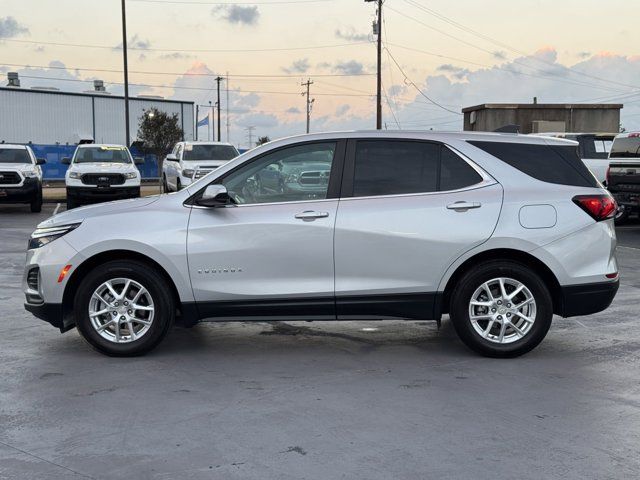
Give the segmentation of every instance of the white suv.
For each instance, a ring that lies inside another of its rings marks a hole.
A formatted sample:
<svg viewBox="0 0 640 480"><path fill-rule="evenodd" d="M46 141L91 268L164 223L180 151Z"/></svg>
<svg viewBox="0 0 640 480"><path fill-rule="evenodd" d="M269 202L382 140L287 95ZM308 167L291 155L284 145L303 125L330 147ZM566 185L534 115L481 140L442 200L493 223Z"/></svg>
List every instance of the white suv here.
<svg viewBox="0 0 640 480"><path fill-rule="evenodd" d="M405 319L439 319L448 313L462 341L481 354L499 357L519 356L535 347L546 336L554 313L564 317L590 314L608 308L619 286L613 219L617 205L578 158L575 142L539 137L495 134L403 132L384 131L314 134L280 140L247 152L179 192L62 213L40 224L31 237L24 276L25 308L65 332L75 325L86 340L99 351L118 356L142 354L158 345L176 319L188 327L202 320L223 321Z"/></svg>
<svg viewBox="0 0 640 480"><path fill-rule="evenodd" d="M135 198L140 196L141 176L135 164L143 164L143 158L133 158L127 147L121 145L99 144L84 144L78 146L72 159L64 158L61 163L69 165L65 177L67 205L68 210L84 204L118 199Z"/></svg>
<svg viewBox="0 0 640 480"><path fill-rule="evenodd" d="M194 142L180 142L176 144L172 152L164 159L162 170L162 184L164 192L178 191L212 171L218 168L239 155L238 151L232 144L219 142Z"/></svg>
<svg viewBox="0 0 640 480"><path fill-rule="evenodd" d="M36 213L41 211L43 201L42 190L42 181L43 177L40 165L46 163L44 159L37 159L30 147L23 145L0 144L0 203L28 203L32 212Z"/></svg>

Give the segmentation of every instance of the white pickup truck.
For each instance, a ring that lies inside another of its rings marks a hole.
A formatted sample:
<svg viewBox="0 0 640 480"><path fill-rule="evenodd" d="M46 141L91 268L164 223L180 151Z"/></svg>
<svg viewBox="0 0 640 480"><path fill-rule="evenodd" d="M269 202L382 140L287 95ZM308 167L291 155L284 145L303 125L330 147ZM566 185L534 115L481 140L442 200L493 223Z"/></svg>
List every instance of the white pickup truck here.
<svg viewBox="0 0 640 480"><path fill-rule="evenodd" d="M23 145L0 144L0 203L29 203L32 212L36 213L41 211L43 199L42 194L42 171L40 166L46 162L42 159L37 159L30 147Z"/></svg>
<svg viewBox="0 0 640 480"><path fill-rule="evenodd" d="M172 152L164 160L162 170L162 184L164 192L178 191L200 178L238 156L239 152L232 144L219 142L201 142L189 141L177 143Z"/></svg>

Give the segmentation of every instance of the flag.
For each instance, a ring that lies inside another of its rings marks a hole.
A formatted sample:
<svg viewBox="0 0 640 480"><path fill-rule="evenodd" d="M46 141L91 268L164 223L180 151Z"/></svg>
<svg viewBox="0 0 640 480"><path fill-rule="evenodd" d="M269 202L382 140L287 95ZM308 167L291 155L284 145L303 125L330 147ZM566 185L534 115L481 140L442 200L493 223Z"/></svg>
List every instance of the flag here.
<svg viewBox="0 0 640 480"><path fill-rule="evenodd" d="M197 122L197 127L208 126L209 124L209 115L208 113L205 117Z"/></svg>

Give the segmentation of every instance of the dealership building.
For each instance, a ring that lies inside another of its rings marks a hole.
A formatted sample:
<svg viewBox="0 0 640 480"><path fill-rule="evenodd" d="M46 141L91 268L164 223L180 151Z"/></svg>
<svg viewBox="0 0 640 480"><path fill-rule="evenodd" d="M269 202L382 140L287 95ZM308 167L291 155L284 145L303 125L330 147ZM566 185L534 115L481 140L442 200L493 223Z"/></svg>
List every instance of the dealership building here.
<svg viewBox="0 0 640 480"><path fill-rule="evenodd" d="M9 74L8 86L0 88L0 103L2 111L0 118L0 142L9 143L29 144L39 157L45 158L44 174L47 179L63 178L66 166L60 164L61 158L72 155L78 143L102 143L125 144L125 112L124 97L112 95L105 91L102 80L94 80L94 90L82 93L64 92L54 88L41 87L21 88L17 74ZM178 116L179 124L184 132L184 140L192 140L194 136L194 102L167 100L160 97L139 96L129 98L129 117L132 142L135 142L138 126L144 111L153 108ZM157 177L157 161L149 155L141 169L144 177Z"/></svg>

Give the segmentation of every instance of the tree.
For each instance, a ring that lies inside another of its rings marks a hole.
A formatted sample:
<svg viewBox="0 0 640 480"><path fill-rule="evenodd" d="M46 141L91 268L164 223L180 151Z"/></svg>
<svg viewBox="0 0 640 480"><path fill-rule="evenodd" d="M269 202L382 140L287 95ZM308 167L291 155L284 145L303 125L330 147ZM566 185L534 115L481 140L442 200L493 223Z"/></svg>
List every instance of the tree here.
<svg viewBox="0 0 640 480"><path fill-rule="evenodd" d="M260 146L266 143L270 142L270 138L267 136L262 136L261 138L260 136L256 142L256 146Z"/></svg>
<svg viewBox="0 0 640 480"><path fill-rule="evenodd" d="M137 135L137 139L143 142L145 150L156 155L158 160L158 167L160 172L162 168L162 162L166 154L170 152L175 144L184 138L184 133L182 129L179 125L179 118L177 112L170 115L155 108L151 108L143 111L143 115L139 118L139 126Z"/></svg>

